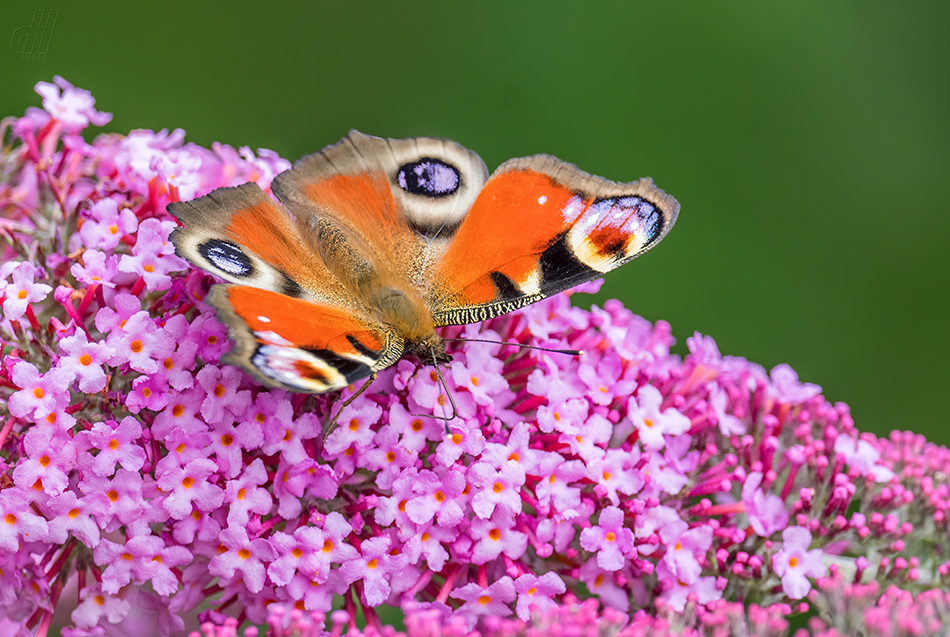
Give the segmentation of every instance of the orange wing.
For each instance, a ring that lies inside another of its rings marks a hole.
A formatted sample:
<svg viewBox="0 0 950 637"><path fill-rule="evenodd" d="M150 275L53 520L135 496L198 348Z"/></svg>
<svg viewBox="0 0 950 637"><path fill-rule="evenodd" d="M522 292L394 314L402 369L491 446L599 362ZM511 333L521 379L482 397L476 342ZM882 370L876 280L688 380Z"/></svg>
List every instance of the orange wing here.
<svg viewBox="0 0 950 637"><path fill-rule="evenodd" d="M657 188L649 178L623 184L596 177L551 156L541 155L507 161L497 170L483 188L435 272L427 300L432 309L436 325L472 323L503 314L592 279L637 257L661 240L674 224L680 206L673 198Z"/></svg>

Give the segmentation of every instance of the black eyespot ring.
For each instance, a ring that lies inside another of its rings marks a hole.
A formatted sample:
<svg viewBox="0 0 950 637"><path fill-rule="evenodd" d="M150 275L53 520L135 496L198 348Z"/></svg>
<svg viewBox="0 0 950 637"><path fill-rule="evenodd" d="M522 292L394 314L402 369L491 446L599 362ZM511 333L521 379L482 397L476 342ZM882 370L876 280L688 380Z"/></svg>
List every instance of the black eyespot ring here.
<svg viewBox="0 0 950 637"><path fill-rule="evenodd" d="M227 274L239 277L248 277L254 273L254 267L251 260L238 245L229 241L211 239L197 246L199 253L216 268Z"/></svg>
<svg viewBox="0 0 950 637"><path fill-rule="evenodd" d="M396 177L396 182L405 191L411 194L434 198L446 197L457 192L461 184L460 174L457 168L441 160L429 157L424 157L417 161L405 164L399 168Z"/></svg>

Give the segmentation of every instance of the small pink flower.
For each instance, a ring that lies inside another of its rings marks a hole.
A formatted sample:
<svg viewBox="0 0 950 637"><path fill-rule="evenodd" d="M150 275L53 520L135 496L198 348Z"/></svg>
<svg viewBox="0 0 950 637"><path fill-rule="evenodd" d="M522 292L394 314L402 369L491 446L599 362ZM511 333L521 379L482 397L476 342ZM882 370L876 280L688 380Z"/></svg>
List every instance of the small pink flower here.
<svg viewBox="0 0 950 637"><path fill-rule="evenodd" d="M171 469L159 475L157 485L168 494L162 505L174 519L181 519L192 512L192 505L204 511L211 511L222 504L224 496L222 489L208 479L218 469L215 462L206 458L197 458L188 462L185 466Z"/></svg>
<svg viewBox="0 0 950 637"><path fill-rule="evenodd" d="M543 614L555 608L559 603L555 601L554 596L563 594L566 590L564 582L556 573L548 572L539 576L529 573L523 574L514 581L515 590L518 594L516 609L517 616L526 622L534 612Z"/></svg>
<svg viewBox="0 0 950 637"><path fill-rule="evenodd" d="M665 562L660 562L657 568L657 578L667 586L661 596L669 605L672 610L679 613L684 611L687 603L691 598L696 602L704 605L722 598L722 591L718 585L716 577L698 577L692 582L685 582L676 576Z"/></svg>
<svg viewBox="0 0 950 637"><path fill-rule="evenodd" d="M5 286L2 303L3 315L10 320L20 320L26 311L28 304L39 302L46 298L52 288L48 285L34 282L34 278L39 270L30 262L22 262L12 267L12 282Z"/></svg>
<svg viewBox="0 0 950 637"><path fill-rule="evenodd" d="M49 541L54 543L61 544L65 543L70 532L87 547L94 548L98 545L100 538L100 528L92 516L93 505L87 498L79 498L73 490L67 490L60 494L50 499L48 503L49 535Z"/></svg>
<svg viewBox="0 0 950 637"><path fill-rule="evenodd" d="M338 420L338 426L326 439L326 449L328 453L336 455L351 447L362 450L370 446L376 433L371 427L378 422L383 410L373 402L364 400L355 402L342 410Z"/></svg>
<svg viewBox="0 0 950 637"><path fill-rule="evenodd" d="M125 406L133 413L137 413L144 409L159 412L168 404L168 388L164 376L159 372L153 375L144 375L132 381L132 390L126 397Z"/></svg>
<svg viewBox="0 0 950 637"><path fill-rule="evenodd" d="M437 516L439 526L450 527L458 525L464 517L465 512L457 498L461 495L465 487L465 479L459 471L446 471L441 479L432 471L424 470L414 474L407 472L407 476L398 480L408 480L406 486L414 494L405 505L408 516L416 524L425 524Z"/></svg>
<svg viewBox="0 0 950 637"><path fill-rule="evenodd" d="M114 303L114 307L103 307L96 313L95 324L96 328L101 332L108 334L114 331L122 331L130 318L140 311L141 307L141 300L137 297L130 294L122 293L115 296Z"/></svg>
<svg viewBox="0 0 950 637"><path fill-rule="evenodd" d="M497 470L486 462L479 462L472 466L469 472L470 478L476 490L472 502L472 507L477 515L484 519L490 517L495 510L496 506L501 508L511 515L521 512L522 504L520 496L520 490L525 481L525 472L522 466L514 460L509 460L502 469Z"/></svg>
<svg viewBox="0 0 950 637"><path fill-rule="evenodd" d="M0 492L0 550L15 553L20 550L20 542L40 542L46 539L48 532L48 523L44 518L35 514L30 507L30 502L25 496L23 491L12 489L5 489Z"/></svg>
<svg viewBox="0 0 950 637"><path fill-rule="evenodd" d="M13 471L14 482L22 488L43 489L47 494L56 495L61 493L68 487L70 470L75 461L77 452L74 439L65 434L62 429L44 423L33 427L27 432L23 442L25 457Z"/></svg>
<svg viewBox="0 0 950 637"><path fill-rule="evenodd" d="M106 263L106 253L96 251L111 251L117 247L124 236L134 233L139 224L133 211L127 207L120 210L117 201L111 198L105 198L98 201L85 213L86 217L79 231L82 246L91 249L82 255L87 268L107 268L114 273L118 262L118 257L110 254ZM111 282L111 276L102 280Z"/></svg>
<svg viewBox="0 0 950 637"><path fill-rule="evenodd" d="M213 365L206 365L196 376L196 380L206 393L201 406L201 415L210 424L221 422L226 417L233 418L243 412L251 402L251 393L246 390L239 390L243 377L243 372L233 367L227 367L219 368Z"/></svg>
<svg viewBox="0 0 950 637"><path fill-rule="evenodd" d="M789 513L784 501L778 496L771 494L767 494L759 487L763 478L763 474L759 472L753 472L748 475L742 491L742 498L750 524L757 535L764 537L769 537L774 533L785 528L788 523Z"/></svg>
<svg viewBox="0 0 950 637"><path fill-rule="evenodd" d="M64 129L68 132L80 130L87 127L91 123L97 126L102 126L112 120L112 114L95 110L95 100L89 91L77 88L61 77L56 75L53 83L39 82L35 85L35 90L43 99L43 108L64 125Z"/></svg>
<svg viewBox="0 0 950 637"><path fill-rule="evenodd" d="M138 472L133 472L120 468L111 479L97 476L91 471L85 472L78 485L89 504L89 510L98 521L103 530L112 531L121 524L127 525L139 520L143 514L146 506L143 491L144 481Z"/></svg>
<svg viewBox="0 0 950 637"><path fill-rule="evenodd" d="M645 447L657 449L662 448L665 444L665 436L676 436L687 432L691 425L691 420L672 407L660 411L663 399L659 391L651 385L645 385L640 387L636 398L631 398L628 407L628 416L639 432L641 441Z"/></svg>
<svg viewBox="0 0 950 637"><path fill-rule="evenodd" d="M111 349L107 344L98 342L89 342L86 333L82 330L77 329L73 335L60 340L60 347L67 355L60 359L58 367L71 375L73 379L78 379L79 390L86 393L95 393L101 391L106 385L106 375L102 367L112 355Z"/></svg>
<svg viewBox="0 0 950 637"><path fill-rule="evenodd" d="M266 485L269 481L262 459L257 458L236 477L226 483L224 494L224 502L228 507L227 526L236 526L245 525L249 522L251 512L264 515L270 512L273 502L272 495L261 485Z"/></svg>
<svg viewBox="0 0 950 637"><path fill-rule="evenodd" d="M517 595L514 583L510 577L505 576L486 587L473 582L454 590L450 596L466 602L455 612L463 617L467 616L473 620L478 617L484 616L505 617L512 613L509 604L515 600Z"/></svg>
<svg viewBox="0 0 950 637"><path fill-rule="evenodd" d="M159 369L159 363L169 356L175 348L174 340L153 321L146 311L139 311L123 322L122 328L111 333L107 342L112 349L113 354L109 361L111 365L118 366L127 362L132 369L147 374L155 374Z"/></svg>
<svg viewBox="0 0 950 637"><path fill-rule="evenodd" d="M793 405L802 403L820 394L822 389L817 385L809 383L800 383L796 372L786 364L780 364L773 368L770 374L772 382L772 392L780 402Z"/></svg>
<svg viewBox="0 0 950 637"><path fill-rule="evenodd" d="M90 587L84 588L80 593L80 603L72 612L70 617L75 624L81 628L91 629L99 625L103 617L111 624L116 624L126 617L132 607L128 601L117 596L106 594L100 585Z"/></svg>
<svg viewBox="0 0 950 637"><path fill-rule="evenodd" d="M174 222L154 219L146 219L140 224L135 245L131 255L123 255L119 262L119 270L136 274L142 277L148 290L166 290L172 285L169 273L185 269L188 265L174 254L174 246L168 239L169 234L175 226Z"/></svg>
<svg viewBox="0 0 950 637"><path fill-rule="evenodd" d="M878 462L882 453L866 440L856 440L848 435L839 435L835 440L834 449L836 453L841 455L849 465L857 468L864 475L871 475L876 482L889 482L894 476L894 472Z"/></svg>
<svg viewBox="0 0 950 637"><path fill-rule="evenodd" d="M124 469L135 472L142 468L145 460L145 451L138 443L142 432L141 424L132 416L128 416L119 423L112 421L94 424L91 430L80 434L87 443L90 451L94 450L96 454L89 464L92 470L97 476L108 477L116 471L116 464L121 465Z"/></svg>
<svg viewBox="0 0 950 637"><path fill-rule="evenodd" d="M25 361L20 361L13 367L12 380L20 389L9 398L9 412L18 417L30 417L37 421L43 419L67 404L69 399L68 388L72 376L68 371L55 367L45 374L40 374L35 366Z"/></svg>
<svg viewBox="0 0 950 637"><path fill-rule="evenodd" d="M408 565L408 557L402 553L394 554L390 551L391 539L385 536L373 538L363 543L360 550L361 555L344 563L341 568L341 574L346 582L350 583L361 580L363 585L363 593L368 606L374 607L384 603L389 597L392 590L390 579L391 575L405 569Z"/></svg>
<svg viewBox="0 0 950 637"><path fill-rule="evenodd" d="M502 554L511 559L516 560L523 556L528 546L528 538L526 534L516 530L516 519L503 509L497 508L489 520L478 518L471 521L468 533L474 542L471 559L474 564L486 564L497 558Z"/></svg>
<svg viewBox="0 0 950 637"><path fill-rule="evenodd" d="M629 451L621 449L609 449L601 459L588 462L588 478L595 483L595 491L600 495L607 498L613 505L620 505L621 495L628 496L637 494L642 488L645 482L643 470L638 465L640 458L640 449L636 447Z"/></svg>
<svg viewBox="0 0 950 637"><path fill-rule="evenodd" d="M817 578L825 575L827 568L822 561L822 551L818 549L808 550L813 537L807 528L797 527L787 527L783 532L783 547L772 558L772 564L777 575L781 578L783 590L792 599L802 599L811 589L811 583L808 578Z"/></svg>
<svg viewBox="0 0 950 637"><path fill-rule="evenodd" d="M277 552L268 540L259 538L251 541L246 530L240 527L228 527L220 533L220 546L216 555L212 557L209 566L209 572L225 579L231 579L238 571L242 574L244 584L251 593L260 592L264 587L266 576L265 562L271 562L278 556Z"/></svg>
<svg viewBox="0 0 950 637"><path fill-rule="evenodd" d="M637 556L634 546L634 538L632 530L623 526L624 518L623 512L614 505L603 510L600 515L598 525L582 530L580 538L581 546L586 550L597 553L597 564L606 571L618 571L624 566L625 558Z"/></svg>
<svg viewBox="0 0 950 637"><path fill-rule="evenodd" d="M588 418L589 405L586 400L578 398L572 398L565 401L542 406L538 410L538 426L541 431L545 432L558 431L573 436L584 433L585 425Z"/></svg>

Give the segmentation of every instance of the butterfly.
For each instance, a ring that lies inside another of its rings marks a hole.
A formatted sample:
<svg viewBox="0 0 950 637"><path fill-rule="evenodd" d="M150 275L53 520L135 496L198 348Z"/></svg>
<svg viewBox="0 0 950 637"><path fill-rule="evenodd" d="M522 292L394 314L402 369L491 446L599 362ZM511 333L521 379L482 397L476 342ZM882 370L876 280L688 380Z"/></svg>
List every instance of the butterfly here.
<svg viewBox="0 0 950 637"><path fill-rule="evenodd" d="M679 204L647 178L622 184L591 175L550 155L538 155L505 161L490 177L482 158L455 142L437 138L384 139L352 131L339 142L302 159L271 182L276 202L255 183L221 188L191 201L170 204L167 209L181 221L170 237L180 256L229 283L214 285L207 299L227 326L233 348L221 362L241 366L264 384L299 392L320 393L340 389L396 363L406 353L427 364L441 364L452 360L436 327L478 322L505 314L602 275L647 251L667 234L678 216Z"/></svg>

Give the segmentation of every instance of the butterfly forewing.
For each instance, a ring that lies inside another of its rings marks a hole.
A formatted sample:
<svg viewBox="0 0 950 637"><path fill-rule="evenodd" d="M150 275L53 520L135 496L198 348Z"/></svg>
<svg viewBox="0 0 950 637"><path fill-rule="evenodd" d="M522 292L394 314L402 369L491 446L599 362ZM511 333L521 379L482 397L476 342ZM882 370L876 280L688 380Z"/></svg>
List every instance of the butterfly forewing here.
<svg viewBox="0 0 950 637"><path fill-rule="evenodd" d="M179 254L194 264L231 282L280 292L290 296L337 303L347 298L346 292L324 264L301 239L293 221L280 206L252 182L237 187L220 188L205 196L192 201L169 204L168 210L178 217L183 226L173 231L171 238Z"/></svg>
<svg viewBox="0 0 950 637"><path fill-rule="evenodd" d="M435 272L428 298L437 325L475 322L500 315L592 279L627 262L651 248L671 229L680 207L674 199L656 187L650 178L623 184L593 176L549 155L512 159L501 166L486 183Z"/></svg>
<svg viewBox="0 0 950 637"><path fill-rule="evenodd" d="M278 176L273 183L274 194L300 219L301 226L317 229L321 221L334 223L356 238L379 269L395 270L418 286L431 277L431 271L460 225L487 178L487 168L478 156L452 141L435 138L386 139L353 132L336 144L298 161L293 169Z"/></svg>

